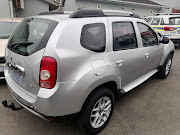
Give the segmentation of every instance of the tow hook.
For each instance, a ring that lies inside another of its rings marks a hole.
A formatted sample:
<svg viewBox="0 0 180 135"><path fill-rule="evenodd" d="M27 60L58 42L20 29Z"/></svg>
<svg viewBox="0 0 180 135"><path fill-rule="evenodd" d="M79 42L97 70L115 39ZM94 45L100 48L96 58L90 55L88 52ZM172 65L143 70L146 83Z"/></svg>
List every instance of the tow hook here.
<svg viewBox="0 0 180 135"><path fill-rule="evenodd" d="M5 100L3 101L2 102L2 103L4 107L12 109L13 111L17 111L23 109L25 107L21 107L23 106L17 108L15 107L13 102Z"/></svg>

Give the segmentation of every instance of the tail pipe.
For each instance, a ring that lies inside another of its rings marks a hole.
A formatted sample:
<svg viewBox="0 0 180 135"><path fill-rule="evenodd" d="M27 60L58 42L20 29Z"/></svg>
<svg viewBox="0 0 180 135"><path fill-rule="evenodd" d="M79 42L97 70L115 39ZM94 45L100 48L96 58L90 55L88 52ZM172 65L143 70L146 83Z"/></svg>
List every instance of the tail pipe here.
<svg viewBox="0 0 180 135"><path fill-rule="evenodd" d="M7 108L14 110L12 111L17 111L23 109L25 107L20 106L22 107L15 107L13 102L5 100L3 101L2 102L3 106Z"/></svg>

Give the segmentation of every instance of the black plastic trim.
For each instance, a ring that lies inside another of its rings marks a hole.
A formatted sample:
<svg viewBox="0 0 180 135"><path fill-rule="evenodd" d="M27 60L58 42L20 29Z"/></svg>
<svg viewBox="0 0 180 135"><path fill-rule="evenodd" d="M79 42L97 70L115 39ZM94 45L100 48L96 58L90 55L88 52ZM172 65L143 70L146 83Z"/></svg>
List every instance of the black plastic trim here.
<svg viewBox="0 0 180 135"><path fill-rule="evenodd" d="M68 17L71 18L80 18L95 17L129 17L140 18L140 16L139 15L134 13L127 15L125 14L124 16L122 12L122 15L104 15L106 14L102 11L104 10L79 10L74 12Z"/></svg>
<svg viewBox="0 0 180 135"><path fill-rule="evenodd" d="M63 14L65 13L62 11L50 11L48 12L42 12L38 14L41 15L51 15L60 14L58 15Z"/></svg>
<svg viewBox="0 0 180 135"><path fill-rule="evenodd" d="M5 57L0 57L0 64L4 64L6 62Z"/></svg>
<svg viewBox="0 0 180 135"><path fill-rule="evenodd" d="M103 11L101 10L79 10L74 12L68 17L71 18L78 18L93 17L104 17L105 16Z"/></svg>

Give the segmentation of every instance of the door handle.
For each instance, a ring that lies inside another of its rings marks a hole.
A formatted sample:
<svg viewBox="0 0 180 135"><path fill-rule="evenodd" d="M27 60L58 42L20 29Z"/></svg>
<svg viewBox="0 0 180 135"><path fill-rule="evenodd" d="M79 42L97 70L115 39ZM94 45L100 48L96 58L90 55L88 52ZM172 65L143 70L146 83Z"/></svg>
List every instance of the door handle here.
<svg viewBox="0 0 180 135"><path fill-rule="evenodd" d="M125 60L120 60L115 63L119 66L122 66L124 61Z"/></svg>
<svg viewBox="0 0 180 135"><path fill-rule="evenodd" d="M145 56L146 59L150 58L149 57L149 53L146 53Z"/></svg>

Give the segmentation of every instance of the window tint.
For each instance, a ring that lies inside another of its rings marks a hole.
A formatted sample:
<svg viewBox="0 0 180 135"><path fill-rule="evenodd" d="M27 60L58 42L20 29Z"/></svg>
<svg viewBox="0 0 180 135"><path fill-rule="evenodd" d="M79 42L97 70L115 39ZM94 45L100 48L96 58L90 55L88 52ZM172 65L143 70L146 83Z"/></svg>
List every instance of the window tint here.
<svg viewBox="0 0 180 135"><path fill-rule="evenodd" d="M113 40L113 50L115 51L127 49L132 49L137 48L137 44L135 32L133 26L131 22L117 22L112 24Z"/></svg>
<svg viewBox="0 0 180 135"><path fill-rule="evenodd" d="M142 39L143 45L146 46L150 46L157 45L158 44L158 40L157 36L153 30L148 26L144 24L140 23L138 23L138 25Z"/></svg>
<svg viewBox="0 0 180 135"><path fill-rule="evenodd" d="M169 18L169 24L172 25L180 25L180 17L171 17L173 18Z"/></svg>
<svg viewBox="0 0 180 135"><path fill-rule="evenodd" d="M98 24L89 24L84 26L82 30L81 39L81 43L83 47L89 50L97 52L104 52L105 50L106 38L105 25L101 23L96 23Z"/></svg>
<svg viewBox="0 0 180 135"><path fill-rule="evenodd" d="M159 25L160 19L161 18L154 18L154 21L153 19L152 25Z"/></svg>

